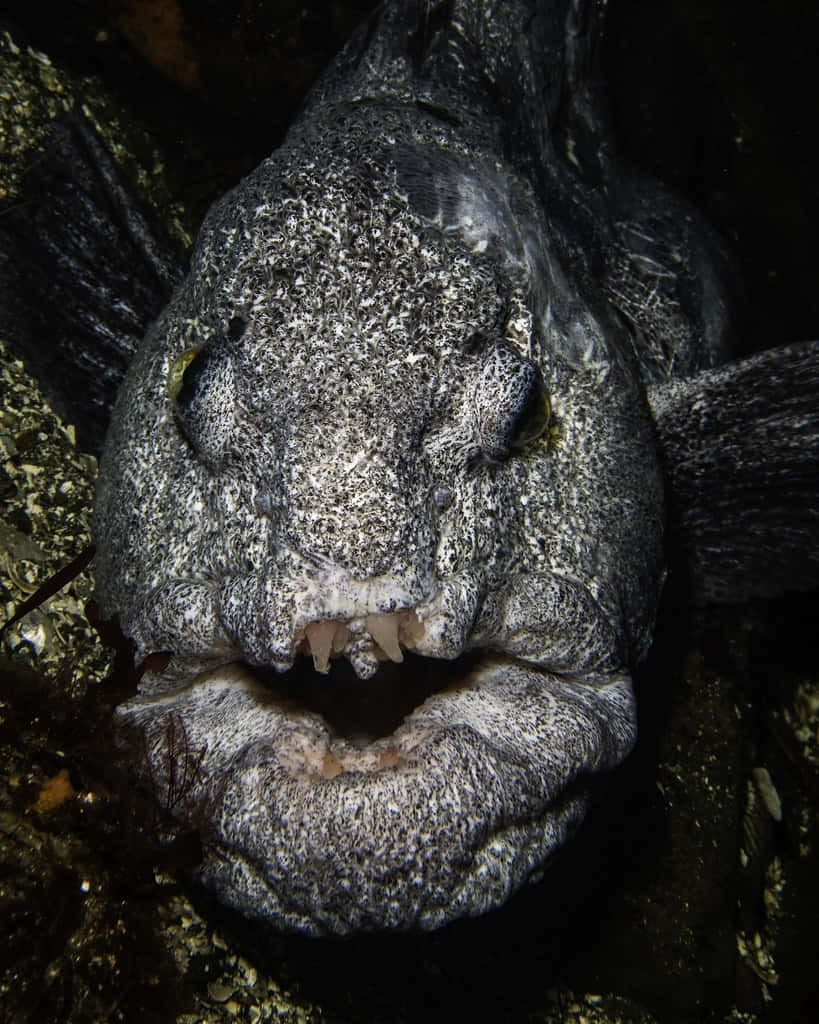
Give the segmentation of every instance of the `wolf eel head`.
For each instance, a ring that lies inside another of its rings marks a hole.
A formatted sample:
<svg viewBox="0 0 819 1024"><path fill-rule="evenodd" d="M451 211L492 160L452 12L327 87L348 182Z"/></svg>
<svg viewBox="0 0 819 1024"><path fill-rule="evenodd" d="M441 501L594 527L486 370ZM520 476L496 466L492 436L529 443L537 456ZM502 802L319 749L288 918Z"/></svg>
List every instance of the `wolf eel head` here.
<svg viewBox="0 0 819 1024"><path fill-rule="evenodd" d="M438 165L416 127L413 152L391 142L408 131L380 124L383 146L365 157L349 119L343 128L323 126L321 162L307 127L212 209L197 244L188 276L145 340L120 394L102 463L96 511L98 589L104 613L118 614L140 657L162 650L172 655L165 672L144 677L139 695L120 708L120 720L143 733L146 767L173 815L200 828L206 853L198 874L225 902L281 928L320 934L387 928L430 928L499 904L537 870L574 830L586 809L588 776L619 764L634 740L635 720L628 666L646 649L662 574L662 491L650 417L625 333L586 280L576 280L529 189L508 170L457 155Z"/></svg>

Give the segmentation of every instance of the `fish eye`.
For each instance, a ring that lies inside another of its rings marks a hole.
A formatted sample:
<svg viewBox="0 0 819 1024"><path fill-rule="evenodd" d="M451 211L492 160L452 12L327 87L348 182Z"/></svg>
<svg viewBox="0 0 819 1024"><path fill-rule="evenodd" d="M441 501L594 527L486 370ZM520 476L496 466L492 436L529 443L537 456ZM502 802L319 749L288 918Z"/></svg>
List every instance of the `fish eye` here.
<svg viewBox="0 0 819 1024"><path fill-rule="evenodd" d="M167 388L169 396L174 403L184 402L185 398L183 391L189 393L195 384L196 372L196 366L204 363L203 346L199 345L186 349L172 361L168 374Z"/></svg>
<svg viewBox="0 0 819 1024"><path fill-rule="evenodd" d="M532 388L517 418L512 434L511 448L515 450L520 450L540 439L546 432L550 424L552 412L551 402L548 394L543 386L540 385Z"/></svg>
<svg viewBox="0 0 819 1024"><path fill-rule="evenodd" d="M215 350L210 344L186 349L173 361L168 374L168 394L173 404L173 412L177 427L199 460L213 470L222 465L234 433L236 421L236 399L232 364L228 353L223 350Z"/></svg>

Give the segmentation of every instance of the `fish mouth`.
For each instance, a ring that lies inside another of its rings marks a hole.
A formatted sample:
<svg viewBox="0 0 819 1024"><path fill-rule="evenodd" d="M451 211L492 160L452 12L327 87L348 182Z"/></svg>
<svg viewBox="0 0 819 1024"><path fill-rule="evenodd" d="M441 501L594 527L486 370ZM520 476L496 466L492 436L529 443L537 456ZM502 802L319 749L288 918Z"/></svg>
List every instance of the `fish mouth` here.
<svg viewBox="0 0 819 1024"><path fill-rule="evenodd" d="M315 663L322 657L308 651L297 657L292 668L284 673L241 663L241 669L249 678L261 684L269 695L296 714L315 717L326 730L327 756L321 760L321 774L330 778L344 770L359 771L375 770L388 764L394 766L405 758L393 744L393 737L400 728L427 699L462 685L486 657L486 652L472 651L450 661L420 655L403 649L398 658L382 659L378 672L361 677L350 660L340 657L331 658L325 669L317 669ZM309 769L290 760L293 772L315 770L315 761Z"/></svg>
<svg viewBox="0 0 819 1024"><path fill-rule="evenodd" d="M204 858L195 875L223 902L280 930L319 936L383 930L431 930L460 917L478 915L502 903L536 873L576 830L587 809L589 776L619 764L634 743L636 715L628 673L612 673L592 685L504 655L480 649L450 660L422 656L401 646L418 641L412 610L353 619L306 624L297 639L294 666L285 673L236 661L177 682L172 692L145 691L117 709L121 725L138 730L145 771L159 802L174 818L201 831ZM374 659L379 671L362 674L354 659L356 642Z"/></svg>

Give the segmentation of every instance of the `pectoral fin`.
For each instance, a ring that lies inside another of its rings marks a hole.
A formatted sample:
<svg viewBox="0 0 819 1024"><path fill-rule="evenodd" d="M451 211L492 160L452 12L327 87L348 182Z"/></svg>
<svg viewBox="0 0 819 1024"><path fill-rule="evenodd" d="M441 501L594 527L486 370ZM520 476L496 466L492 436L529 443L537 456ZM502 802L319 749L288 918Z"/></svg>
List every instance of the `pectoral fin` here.
<svg viewBox="0 0 819 1024"><path fill-rule="evenodd" d="M46 388L56 410L77 426L79 446L91 452L100 448L114 398L126 368L149 323L165 305L181 273L182 255L160 228L153 224L121 182L119 170L89 123L78 114L55 120L39 154L32 153L31 164L17 194L0 210L0 331Z"/></svg>
<svg viewBox="0 0 819 1024"><path fill-rule="evenodd" d="M819 585L819 340L763 352L744 360L657 387L649 395L663 457L667 488L672 567L689 575L692 594L696 601L741 601L754 596L769 596Z"/></svg>

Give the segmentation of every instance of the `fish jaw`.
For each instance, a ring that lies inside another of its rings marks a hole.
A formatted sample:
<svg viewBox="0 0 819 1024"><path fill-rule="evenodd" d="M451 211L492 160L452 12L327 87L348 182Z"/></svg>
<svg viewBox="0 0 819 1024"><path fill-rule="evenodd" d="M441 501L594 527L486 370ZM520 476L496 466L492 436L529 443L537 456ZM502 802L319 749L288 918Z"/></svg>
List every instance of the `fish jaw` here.
<svg viewBox="0 0 819 1024"><path fill-rule="evenodd" d="M461 916L477 916L499 905L522 886L576 830L588 806L586 785L591 774L612 769L629 753L636 735L636 716L630 676L619 671L591 686L506 657L487 656L462 681L425 699L391 735L361 745L337 735L321 716L282 699L236 664L198 676L172 693L138 696L118 709L119 723L144 737L144 751L159 800L179 821L202 828L204 859L196 874L227 905L283 930L320 936L390 929L435 929ZM180 765L180 752L196 763Z"/></svg>

